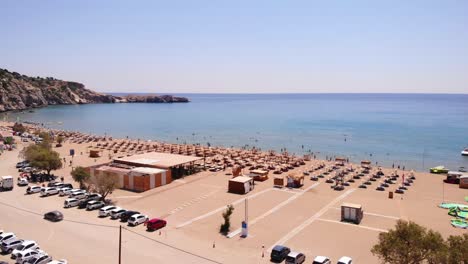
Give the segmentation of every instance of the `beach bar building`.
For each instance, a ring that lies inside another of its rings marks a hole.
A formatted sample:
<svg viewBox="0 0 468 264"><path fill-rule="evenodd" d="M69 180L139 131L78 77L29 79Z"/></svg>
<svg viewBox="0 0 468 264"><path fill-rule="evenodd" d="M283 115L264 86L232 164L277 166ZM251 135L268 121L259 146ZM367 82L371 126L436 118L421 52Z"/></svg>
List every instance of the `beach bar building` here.
<svg viewBox="0 0 468 264"><path fill-rule="evenodd" d="M118 182L118 187L124 189L138 192L142 192L171 183L173 179L185 175L193 170L194 163L202 158L191 156L186 156L175 154L152 152L148 153L124 157L115 159L109 163L92 166L87 168L91 176L98 176L115 177Z"/></svg>

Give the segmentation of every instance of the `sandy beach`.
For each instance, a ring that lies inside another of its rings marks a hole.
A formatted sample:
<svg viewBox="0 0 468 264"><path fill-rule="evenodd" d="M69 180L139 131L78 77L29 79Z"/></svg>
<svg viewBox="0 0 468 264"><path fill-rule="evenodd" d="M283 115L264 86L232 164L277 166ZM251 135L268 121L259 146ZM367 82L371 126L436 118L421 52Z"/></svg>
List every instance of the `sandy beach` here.
<svg viewBox="0 0 468 264"><path fill-rule="evenodd" d="M171 262L202 263L269 263L269 249L279 243L305 254L308 263L317 255L329 256L334 263L342 256L351 256L356 263L378 263L377 258L371 254L370 249L377 241L378 234L392 228L398 219L410 220L439 232L444 236L464 234L468 231L452 227L446 210L437 207L442 201L461 203L468 192L457 185L443 184L444 175L414 172L415 180L404 194L395 194L393 199L388 199L388 192L395 190L397 183L382 191L374 190L381 180L371 182L367 189L357 188L366 178L351 182L341 191L334 190L326 180L334 174L335 161L316 160L290 156L284 161L281 156L270 159L267 153L251 151L218 149L213 146L214 153L206 159L210 169L174 181L170 184L140 193L117 189L108 197L120 207L143 212L151 217L163 217L169 224L159 232L147 232L143 226L127 227L122 231L122 263L166 263ZM71 263L116 263L118 259L119 226L120 222L106 218L97 218L97 211L86 211L75 208L63 209L63 197L54 196L41 198L36 194L25 196L25 187L15 186L14 190L0 193L1 229L15 233L21 238L35 240L53 257L66 259ZM65 161L63 168L52 173L64 178L66 182L78 186L71 178L70 171L77 166L89 166L109 162L115 157L150 151L173 151L171 144L159 143L160 149L146 146L153 146L157 142L140 142L136 140L119 139L90 141L83 135L76 135L66 140L60 148L53 147ZM243 173L247 173L251 167L261 163L263 167L272 162L268 180L256 183L254 190L246 195L228 193L227 189L232 169L243 161ZM324 163L324 168L310 172L301 188L273 188L274 171L282 169L280 165L304 161L305 165L293 166L281 175L295 174L300 175ZM16 179L20 176L14 165L21 160L19 153L21 149L32 142L21 142L20 138L15 137L19 147L11 151L5 151L0 157L0 175L12 175ZM340 206L344 202L362 204L365 216L359 225L340 222ZM229 238L218 233L222 220L221 213L229 203L235 206ZM249 236L243 239L238 235L243 220L245 199L249 205ZM65 221L53 223L43 220L41 214L53 210L60 210L64 215ZM177 149L178 153L196 155L197 146L182 146ZM89 158L89 149L101 150L101 157ZM381 168L385 175L395 174L395 168ZM330 174L314 182L311 177L321 175L330 170ZM250 157L236 160L232 153L239 153L240 157L249 153ZM74 149L76 154L70 165L69 149ZM360 164L345 163L345 167L359 168ZM409 175L409 171L397 170L396 173ZM11 261L8 256L0 256L0 260ZM379 169L374 165L369 176ZM13 124L1 122L0 128Z"/></svg>

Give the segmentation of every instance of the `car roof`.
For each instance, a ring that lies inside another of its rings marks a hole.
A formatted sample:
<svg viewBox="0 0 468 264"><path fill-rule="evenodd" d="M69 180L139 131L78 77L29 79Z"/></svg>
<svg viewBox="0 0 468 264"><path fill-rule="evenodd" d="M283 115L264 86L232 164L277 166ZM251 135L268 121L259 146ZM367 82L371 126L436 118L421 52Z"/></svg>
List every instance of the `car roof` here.
<svg viewBox="0 0 468 264"><path fill-rule="evenodd" d="M55 211L48 212L48 214L61 215L63 214L59 211L55 210Z"/></svg>
<svg viewBox="0 0 468 264"><path fill-rule="evenodd" d="M285 248L287 248L285 246L281 245L277 245L275 246L274 246L273 250L280 251L284 249Z"/></svg>
<svg viewBox="0 0 468 264"><path fill-rule="evenodd" d="M349 257L345 256L344 256L340 258L338 262L344 262L346 263L353 260Z"/></svg>
<svg viewBox="0 0 468 264"><path fill-rule="evenodd" d="M298 255L302 253L299 252L292 251L287 255L290 257L294 257L294 258L298 256Z"/></svg>
<svg viewBox="0 0 468 264"><path fill-rule="evenodd" d="M163 219L158 218L155 218L151 219L147 222L153 222L162 221L166 221Z"/></svg>
<svg viewBox="0 0 468 264"><path fill-rule="evenodd" d="M315 257L314 261L323 262L328 259L328 257L322 256L318 256L316 257Z"/></svg>
<svg viewBox="0 0 468 264"><path fill-rule="evenodd" d="M4 237L7 236L12 235L16 235L14 233L8 232L6 233L2 233L0 236Z"/></svg>

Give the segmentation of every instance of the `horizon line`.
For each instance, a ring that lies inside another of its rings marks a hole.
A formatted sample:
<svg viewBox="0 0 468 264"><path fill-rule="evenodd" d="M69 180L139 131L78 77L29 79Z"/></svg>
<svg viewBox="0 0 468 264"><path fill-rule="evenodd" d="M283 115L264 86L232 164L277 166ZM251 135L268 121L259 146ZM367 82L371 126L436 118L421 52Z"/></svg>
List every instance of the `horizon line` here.
<svg viewBox="0 0 468 264"><path fill-rule="evenodd" d="M296 94L300 95L309 94L356 94L356 95L360 94L379 95L377 94L385 95L383 94L390 95L399 95L403 94L408 95L468 95L468 93L449 93L427 92L429 93L421 92L407 92L409 93L401 92L286 92L254 93L248 92L244 93L240 92L140 92L142 91L134 92L108 92L96 91L104 94L157 94L162 95L185 94L204 94L237 95L287 95Z"/></svg>

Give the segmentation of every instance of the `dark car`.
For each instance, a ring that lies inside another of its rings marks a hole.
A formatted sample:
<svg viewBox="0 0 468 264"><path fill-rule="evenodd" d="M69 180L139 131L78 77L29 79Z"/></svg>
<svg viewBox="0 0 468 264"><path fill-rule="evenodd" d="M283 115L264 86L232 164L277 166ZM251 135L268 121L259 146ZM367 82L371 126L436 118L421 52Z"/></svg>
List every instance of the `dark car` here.
<svg viewBox="0 0 468 264"><path fill-rule="evenodd" d="M64 183L64 184L59 187L62 188L72 188L73 190L73 185L69 183Z"/></svg>
<svg viewBox="0 0 468 264"><path fill-rule="evenodd" d="M54 222L57 222L63 220L63 214L59 211L52 211L50 212L49 212L44 215L44 219Z"/></svg>
<svg viewBox="0 0 468 264"><path fill-rule="evenodd" d="M88 202L91 201L97 200L98 199L91 197L87 197L89 198L81 199L78 205L78 206L79 209L83 209L87 207Z"/></svg>
<svg viewBox="0 0 468 264"><path fill-rule="evenodd" d="M281 245L277 245L272 249L270 259L273 262L281 262L286 259L286 258L291 251L290 248Z"/></svg>
<svg viewBox="0 0 468 264"><path fill-rule="evenodd" d="M139 213L138 211L128 211L124 213L123 213L120 218L122 222L127 222L130 217L136 214L140 214Z"/></svg>

